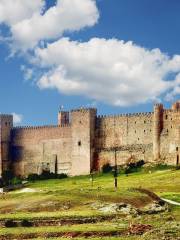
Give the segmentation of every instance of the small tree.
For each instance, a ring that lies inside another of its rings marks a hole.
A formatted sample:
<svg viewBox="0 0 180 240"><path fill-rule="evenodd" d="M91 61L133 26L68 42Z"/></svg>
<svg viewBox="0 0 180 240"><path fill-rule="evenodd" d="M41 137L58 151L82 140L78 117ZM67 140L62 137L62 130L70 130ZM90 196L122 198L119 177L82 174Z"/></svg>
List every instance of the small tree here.
<svg viewBox="0 0 180 240"><path fill-rule="evenodd" d="M5 185L10 185L12 181L12 180L14 177L14 175L12 171L10 170L5 170L7 171L3 171L2 174L2 178Z"/></svg>

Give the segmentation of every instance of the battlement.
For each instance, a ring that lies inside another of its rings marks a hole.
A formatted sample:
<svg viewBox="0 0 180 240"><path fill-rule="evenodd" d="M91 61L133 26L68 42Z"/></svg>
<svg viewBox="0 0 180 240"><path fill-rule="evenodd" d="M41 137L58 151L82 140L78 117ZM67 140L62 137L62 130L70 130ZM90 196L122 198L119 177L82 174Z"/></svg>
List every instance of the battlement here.
<svg viewBox="0 0 180 240"><path fill-rule="evenodd" d="M0 112L0 118L3 117L8 117L6 118L10 117L14 117L13 116L12 114L1 114Z"/></svg>
<svg viewBox="0 0 180 240"><path fill-rule="evenodd" d="M158 103L154 104L154 107L163 107L163 104L161 103Z"/></svg>
<svg viewBox="0 0 180 240"><path fill-rule="evenodd" d="M34 126L19 126L13 127L13 116L9 114L0 114L0 131L1 135L0 144L0 175L5 170L13 168L16 175L26 176L30 173L35 173L39 174L43 170L44 166L49 166L50 171L54 171L67 173L71 175L87 175L93 170L100 170L103 165L109 163L113 165L116 150L117 163L120 165L126 164L132 161L144 160L146 162L152 162L162 160L166 163L177 164L179 160L180 139L179 130L180 108L180 102L176 102L171 109L164 109L162 104L158 103L154 105L154 110L150 112L127 113L107 115L97 115L97 108L86 108L82 107L68 111L60 110L57 117L57 124Z"/></svg>
<svg viewBox="0 0 180 240"><path fill-rule="evenodd" d="M36 126L19 126L13 127L12 131L13 130L21 130L19 129L26 130L30 130L45 129L60 128L67 128L72 126L69 124L63 124L61 125L50 125Z"/></svg>
<svg viewBox="0 0 180 240"><path fill-rule="evenodd" d="M76 109L72 109L71 112L86 112L93 111L97 111L97 109L95 108L78 108Z"/></svg>
<svg viewBox="0 0 180 240"><path fill-rule="evenodd" d="M151 117L153 113L154 112L141 112L139 113L127 113L115 115L99 115L98 114L97 119L116 118L131 117L135 117L140 116L138 117L142 116Z"/></svg>

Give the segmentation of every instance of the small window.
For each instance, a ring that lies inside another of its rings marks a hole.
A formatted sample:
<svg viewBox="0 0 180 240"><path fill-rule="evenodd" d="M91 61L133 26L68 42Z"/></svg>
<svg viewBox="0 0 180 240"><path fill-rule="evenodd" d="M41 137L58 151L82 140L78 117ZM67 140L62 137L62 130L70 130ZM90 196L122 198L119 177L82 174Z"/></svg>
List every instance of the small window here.
<svg viewBox="0 0 180 240"><path fill-rule="evenodd" d="M176 151L178 151L178 147L176 147Z"/></svg>
<svg viewBox="0 0 180 240"><path fill-rule="evenodd" d="M168 119L168 115L166 115L165 117L166 121Z"/></svg>
<svg viewBox="0 0 180 240"><path fill-rule="evenodd" d="M138 142L140 140L138 137Z"/></svg>
<svg viewBox="0 0 180 240"><path fill-rule="evenodd" d="M136 134L136 129L135 132Z"/></svg>
<svg viewBox="0 0 180 240"><path fill-rule="evenodd" d="M144 121L144 125L146 123L145 119Z"/></svg>
<svg viewBox="0 0 180 240"><path fill-rule="evenodd" d="M151 128L150 131L151 133Z"/></svg>
<svg viewBox="0 0 180 240"><path fill-rule="evenodd" d="M144 134L146 131L147 130L144 130Z"/></svg>
<svg viewBox="0 0 180 240"><path fill-rule="evenodd" d="M81 141L78 141L78 146L81 146Z"/></svg>
<svg viewBox="0 0 180 240"><path fill-rule="evenodd" d="M135 123L136 125L136 120Z"/></svg>
<svg viewBox="0 0 180 240"><path fill-rule="evenodd" d="M5 123L6 127L8 124L6 121Z"/></svg>
<svg viewBox="0 0 180 240"><path fill-rule="evenodd" d="M172 130L172 125L171 128Z"/></svg>
<svg viewBox="0 0 180 240"><path fill-rule="evenodd" d="M167 130L167 134L169 132L168 128Z"/></svg>

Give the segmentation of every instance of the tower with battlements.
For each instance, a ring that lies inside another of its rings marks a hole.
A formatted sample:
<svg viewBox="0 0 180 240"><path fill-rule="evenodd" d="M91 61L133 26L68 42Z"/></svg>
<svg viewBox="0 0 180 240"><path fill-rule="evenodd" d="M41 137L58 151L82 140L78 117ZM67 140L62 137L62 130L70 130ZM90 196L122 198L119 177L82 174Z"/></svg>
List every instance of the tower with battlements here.
<svg viewBox="0 0 180 240"><path fill-rule="evenodd" d="M11 161L10 155L11 137L11 131L13 127L13 116L11 115L6 115L0 114L0 175L1 175L3 171L8 170L10 167L10 159Z"/></svg>
<svg viewBox="0 0 180 240"><path fill-rule="evenodd" d="M93 108L86 109L82 108L70 111L59 111L57 125L50 125L13 127L13 117L10 115L0 115L0 176L4 170L12 169L16 175L27 176L33 173L41 174L43 170L58 173L65 173L69 175L83 175L88 174L92 171L101 169L103 165L108 163L113 166L115 163L115 153L118 165L124 165L128 163L141 160L152 163L162 163L174 165L180 165L180 102L178 101L172 105L171 109L165 109L162 104L155 104L153 112L129 114L124 114L109 116L101 116L97 115L97 110Z"/></svg>

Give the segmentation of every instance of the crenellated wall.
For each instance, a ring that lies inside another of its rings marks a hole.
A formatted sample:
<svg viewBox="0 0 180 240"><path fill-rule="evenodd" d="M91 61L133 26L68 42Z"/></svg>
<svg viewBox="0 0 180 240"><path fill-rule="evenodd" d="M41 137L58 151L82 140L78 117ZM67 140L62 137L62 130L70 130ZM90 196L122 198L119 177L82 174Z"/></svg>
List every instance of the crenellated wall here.
<svg viewBox="0 0 180 240"><path fill-rule="evenodd" d="M96 131L95 144L98 151L98 155L99 167L102 167L105 163L110 162L113 164L115 160L115 148L117 148L117 160L119 165L127 163L129 161L138 159L140 160L145 159L149 159L152 157L150 153L152 150L153 123L153 113L140 113L136 114L130 114L110 116L98 116L96 122Z"/></svg>
<svg viewBox="0 0 180 240"><path fill-rule="evenodd" d="M14 128L12 131L12 138L11 153L13 161L13 167L16 175L27 175L30 173L36 173L40 174L44 170L49 170L53 172L57 171L57 173L65 172L69 174L71 173L71 152L70 150L72 146L71 133L71 129L70 125L65 125L61 126L50 126L32 127Z"/></svg>
<svg viewBox="0 0 180 240"><path fill-rule="evenodd" d="M162 104L155 104L153 112L130 114L126 114L111 116L97 116L97 110L92 108L86 109L82 108L74 110L70 112L62 111L58 113L58 125L53 126L21 127L13 127L12 115L0 115L0 174L7 169L13 168L16 175L21 175L26 176L31 173L40 173L44 170L57 173L66 173L70 175L81 175L88 174L93 170L100 170L105 163L115 164L115 155L117 160L117 165L123 165L133 161L143 160L146 162L160 163L159 162L177 165L180 164L179 156L180 150L180 102L173 103L172 109L164 109Z"/></svg>

